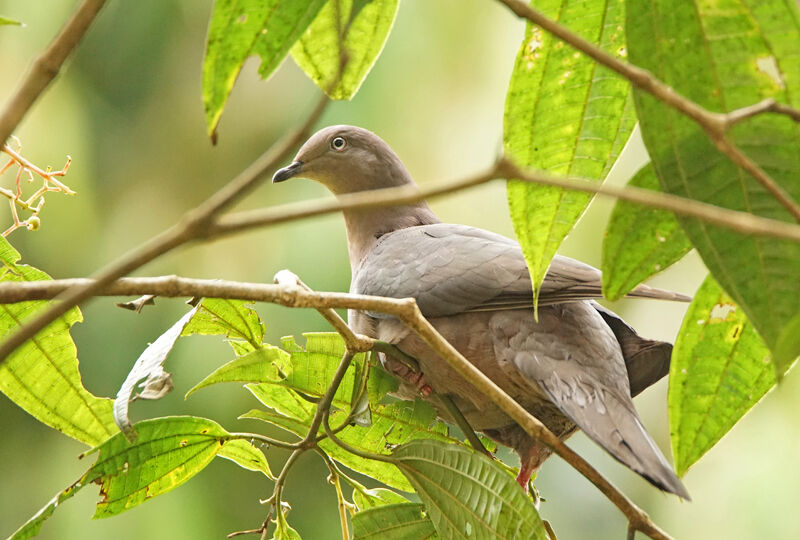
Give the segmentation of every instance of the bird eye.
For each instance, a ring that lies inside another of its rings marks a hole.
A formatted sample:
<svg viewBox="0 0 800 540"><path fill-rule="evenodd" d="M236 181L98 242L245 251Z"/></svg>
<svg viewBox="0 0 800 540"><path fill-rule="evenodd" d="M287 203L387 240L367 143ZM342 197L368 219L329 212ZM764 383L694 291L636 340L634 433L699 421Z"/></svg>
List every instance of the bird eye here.
<svg viewBox="0 0 800 540"><path fill-rule="evenodd" d="M346 140L342 137L335 137L331 142L331 148L337 151L342 151L347 145L347 144Z"/></svg>

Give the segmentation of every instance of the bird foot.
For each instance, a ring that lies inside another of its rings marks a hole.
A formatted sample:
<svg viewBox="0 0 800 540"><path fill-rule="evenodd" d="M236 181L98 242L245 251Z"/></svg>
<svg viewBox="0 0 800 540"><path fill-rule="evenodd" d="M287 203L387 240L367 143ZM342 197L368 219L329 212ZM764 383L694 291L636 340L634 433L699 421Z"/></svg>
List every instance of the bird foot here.
<svg viewBox="0 0 800 540"><path fill-rule="evenodd" d="M386 356L382 361L385 369L393 375L417 389L423 398L427 398L433 391L432 387L428 385L423 373L415 370L403 363Z"/></svg>
<svg viewBox="0 0 800 540"><path fill-rule="evenodd" d="M434 390L427 384L425 379L424 374L417 372L411 372L405 380L417 388L419 392L423 398L427 398Z"/></svg>

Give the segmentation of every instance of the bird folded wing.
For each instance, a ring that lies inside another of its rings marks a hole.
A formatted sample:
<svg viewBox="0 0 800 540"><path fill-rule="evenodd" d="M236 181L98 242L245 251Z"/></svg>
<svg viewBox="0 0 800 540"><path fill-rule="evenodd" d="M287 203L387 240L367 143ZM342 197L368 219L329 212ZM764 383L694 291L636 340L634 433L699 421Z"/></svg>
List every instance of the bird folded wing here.
<svg viewBox="0 0 800 540"><path fill-rule="evenodd" d="M397 298L414 297L425 317L439 317L463 312L514 309L531 309L533 305L532 283L519 243L495 233L463 225L439 223L406 228L383 235L356 271L351 291L356 293ZM568 257L555 256L540 291L539 306L602 297L601 271ZM677 300L686 298L671 292L640 286L630 295ZM385 317L377 313L369 313L374 317Z"/></svg>

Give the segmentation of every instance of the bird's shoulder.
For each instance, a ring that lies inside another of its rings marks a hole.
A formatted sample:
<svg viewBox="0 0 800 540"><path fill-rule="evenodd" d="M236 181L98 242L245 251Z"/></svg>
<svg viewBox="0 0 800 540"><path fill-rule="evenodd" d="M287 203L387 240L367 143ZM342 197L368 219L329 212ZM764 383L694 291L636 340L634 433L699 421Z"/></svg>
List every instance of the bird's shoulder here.
<svg viewBox="0 0 800 540"><path fill-rule="evenodd" d="M414 297L426 316L438 316L461 312L480 305L504 292L517 289L525 294L530 293L530 281L526 264L519 245L514 241L496 233L465 225L438 223L405 228L382 235L358 267L353 278L352 291L361 294L395 297Z"/></svg>

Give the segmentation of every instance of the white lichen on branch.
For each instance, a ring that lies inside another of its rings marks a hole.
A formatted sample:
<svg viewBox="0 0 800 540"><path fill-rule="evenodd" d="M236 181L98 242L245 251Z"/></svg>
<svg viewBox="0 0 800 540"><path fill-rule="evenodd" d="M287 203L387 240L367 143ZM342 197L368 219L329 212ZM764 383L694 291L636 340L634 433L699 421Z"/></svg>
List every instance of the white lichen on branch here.
<svg viewBox="0 0 800 540"><path fill-rule="evenodd" d="M74 191L58 179L66 175L71 163L71 157L67 155L67 160L64 166L58 171L52 171L50 167L43 169L32 163L21 155L21 143L16 137L12 137L16 143L17 149L13 149L8 145L4 145L0 151L9 157L9 161L0 168L0 176L9 171L15 171L14 178L14 185L12 189L0 186L0 194L8 199L13 222L1 235L5 237L18 228L24 227L33 231L37 230L41 224L40 213L45 203L45 194L49 192L58 192L70 195L75 195ZM42 180L42 185L31 194L23 197L23 180L30 184L34 183L37 177ZM31 213L26 219L20 219L20 210Z"/></svg>

